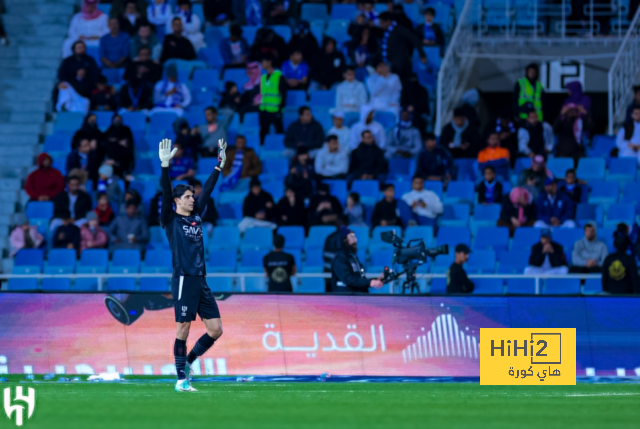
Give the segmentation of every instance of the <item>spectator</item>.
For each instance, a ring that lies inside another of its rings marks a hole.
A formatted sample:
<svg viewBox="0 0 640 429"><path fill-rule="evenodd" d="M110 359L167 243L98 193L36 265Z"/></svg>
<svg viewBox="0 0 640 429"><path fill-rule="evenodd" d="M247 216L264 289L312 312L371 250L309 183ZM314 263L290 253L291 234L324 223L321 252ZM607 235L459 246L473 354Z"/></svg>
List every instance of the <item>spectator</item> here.
<svg viewBox="0 0 640 429"><path fill-rule="evenodd" d="M494 122L489 124L486 129L486 135L492 132L498 132L500 139L500 146L509 150L510 156L510 163L512 169L515 165L515 161L518 155L518 148L517 131L515 123L511 118L511 114L508 108L503 108Z"/></svg>
<svg viewBox="0 0 640 429"><path fill-rule="evenodd" d="M287 56L287 46L283 38L276 34L272 28L260 28L257 32L255 39L250 52L250 59L254 61L261 61L266 57L271 58L274 69L278 65L282 63ZM264 63L262 68L265 68Z"/></svg>
<svg viewBox="0 0 640 429"><path fill-rule="evenodd" d="M640 106L634 108L631 115L632 119L624 124L624 125L619 131L616 138L616 144L619 151L618 153L618 157L627 157L636 158L640 165Z"/></svg>
<svg viewBox="0 0 640 429"><path fill-rule="evenodd" d="M383 190L384 198L376 203L372 214L371 221L372 227L381 226L403 226L402 220L400 216L400 211L398 207L398 200L395 199L395 188L393 184L385 184Z"/></svg>
<svg viewBox="0 0 640 429"><path fill-rule="evenodd" d="M401 98L400 102L412 115L413 126L417 128L422 133L424 133L430 120L429 94L425 87L421 85L416 74L412 72L403 82Z"/></svg>
<svg viewBox="0 0 640 429"><path fill-rule="evenodd" d="M256 26L262 26L262 19L263 15L262 10L262 5L260 0L246 0L244 6L244 12L246 20L247 25ZM240 2L240 4L236 3L238 5L242 5Z"/></svg>
<svg viewBox="0 0 640 429"><path fill-rule="evenodd" d="M383 12L379 18L379 26L384 33L382 40L382 60L386 63L390 64L391 71L399 76L401 80L408 78L413 70L412 63L413 51L416 49L422 63L426 65L426 54L423 52L421 39L415 35L413 31L397 24L390 12Z"/></svg>
<svg viewBox="0 0 640 429"><path fill-rule="evenodd" d="M56 169L52 167L53 160L49 154L43 152L39 154L37 160L38 168L28 175L25 186L25 190L31 201L49 201L54 199L59 193L63 191L65 187L65 183L63 175Z"/></svg>
<svg viewBox="0 0 640 429"><path fill-rule="evenodd" d="M480 99L479 91L475 88L471 88L463 93L461 96L460 105L460 109L464 112L464 116L468 119L470 124L474 125L475 129L479 129L480 123L479 117L476 108Z"/></svg>
<svg viewBox="0 0 640 429"><path fill-rule="evenodd" d="M110 226L109 231L111 236L112 250L121 249L135 249L144 251L149 240L150 236L146 220L144 216L140 216L138 212L138 203L131 201L126 203L126 209L125 213L119 215Z"/></svg>
<svg viewBox="0 0 640 429"><path fill-rule="evenodd" d="M632 102L627 108L627 110L625 118L625 122L632 122L632 114L634 109L636 108L640 108L640 85L638 86L634 86L633 89L634 97Z"/></svg>
<svg viewBox="0 0 640 429"><path fill-rule="evenodd" d="M557 183L555 179L551 178L546 178L544 185L544 191L539 196L536 202L537 216L537 220L533 226L543 228L557 227L570 228L574 228L576 225L573 219L575 216L575 206L572 200L565 194L557 192Z"/></svg>
<svg viewBox="0 0 640 429"><path fill-rule="evenodd" d="M273 250L263 257L263 264L265 275L268 280L268 292L293 292L291 281L291 277L296 275L297 271L296 263L294 257L290 254L283 251L285 244L285 237L277 233L273 239Z"/></svg>
<svg viewBox="0 0 640 429"><path fill-rule="evenodd" d="M74 220L68 209L65 208L59 213L60 217L60 221L55 229L53 236L53 240L52 247L58 249L73 249L79 252L81 239L79 227L74 224Z"/></svg>
<svg viewBox="0 0 640 429"><path fill-rule="evenodd" d="M568 97L563 104L563 108L568 105L573 104L581 113L580 117L584 119L585 116L590 116L591 112L591 102L590 97L584 94L583 91L582 84L578 81L572 81L567 84L567 89Z"/></svg>
<svg viewBox="0 0 640 429"><path fill-rule="evenodd" d="M436 46L440 48L440 55L443 56L443 50L445 41L443 32L439 24L433 22L436 14L435 10L431 7L427 7L423 12L424 18L424 23L419 25L417 29L418 36L422 39L423 46L428 47Z"/></svg>
<svg viewBox="0 0 640 429"><path fill-rule="evenodd" d="M379 51L379 44L377 39L373 33L371 28L367 26L360 26L362 27L352 33L352 39L344 44L347 49L352 64L355 64L354 73L354 77L356 74L356 68L362 77L367 76L366 66L373 66L373 61L374 55Z"/></svg>
<svg viewBox="0 0 640 429"><path fill-rule="evenodd" d="M508 227L512 237L516 227L533 226L536 220L536 210L531 193L526 189L522 187L516 187L511 190L508 199L503 199L500 217L497 223L498 226L504 226Z"/></svg>
<svg viewBox="0 0 640 429"><path fill-rule="evenodd" d="M224 25L231 21L235 18L241 21L241 17L234 17L233 4L232 0L206 0L202 2L203 4L203 9L206 25L212 25L219 26Z"/></svg>
<svg viewBox="0 0 640 429"><path fill-rule="evenodd" d="M350 128L344 125L345 117L345 113L337 109L332 109L331 113L333 126L327 131L327 136L331 135L335 135L337 139L340 146L341 150L345 150L347 153L351 150L350 145L350 141L351 133Z"/></svg>
<svg viewBox="0 0 640 429"><path fill-rule="evenodd" d="M553 175L547 167L544 157L541 155L537 155L532 158L531 167L523 171L518 178L518 186L522 186L533 187L538 194L542 192L546 179L553 178Z"/></svg>
<svg viewBox="0 0 640 429"><path fill-rule="evenodd" d="M554 144L553 128L547 123L539 122L538 115L531 105L527 105L523 108L526 112L526 119L522 121L517 133L518 141L518 148L520 153L526 156L533 157L536 155L545 155L552 152Z"/></svg>
<svg viewBox="0 0 640 429"><path fill-rule="evenodd" d="M62 82L57 85L58 93L56 104L56 112L77 112L87 115L90 106L89 99L81 95L75 90L73 86L66 82ZM84 72L84 68L78 71L83 76Z"/></svg>
<svg viewBox="0 0 640 429"><path fill-rule="evenodd" d="M201 150L202 138L198 135L199 131L197 126L192 129L190 129L188 121L185 119L179 119L172 125L176 131L176 137L175 142L179 143L184 150L184 155L194 159L194 162L197 162L198 154Z"/></svg>
<svg viewBox="0 0 640 429"><path fill-rule="evenodd" d="M142 111L147 112L153 108L153 92L152 87L140 81L138 77L134 75L126 84L121 87L118 98L118 104L121 110L120 112L125 113L122 111Z"/></svg>
<svg viewBox="0 0 640 429"><path fill-rule="evenodd" d="M87 249L98 249L107 248L109 238L106 232L99 224L98 217L94 211L87 213L87 221L80 229L80 239L81 237L80 248L81 252Z"/></svg>
<svg viewBox="0 0 640 429"><path fill-rule="evenodd" d="M424 189L424 179L419 176L414 176L412 183L412 190L402 196L402 200L411 207L414 213L414 221L419 225L432 226L436 226L437 216L443 213L443 203L435 192L430 190Z"/></svg>
<svg viewBox="0 0 640 429"><path fill-rule="evenodd" d="M221 186L221 190L226 190L233 189L240 179L259 176L262 172L262 165L258 156L253 148L248 148L246 144L246 137L242 135L237 135L235 142L235 146L229 147L226 152L227 160L222 171L224 178Z"/></svg>
<svg viewBox="0 0 640 429"><path fill-rule="evenodd" d="M136 3L137 9L140 13L141 17L145 20L147 19L146 14L146 10L147 0L111 0L111 4L110 17L117 17L121 15L125 12L126 8L126 4L130 1L134 1Z"/></svg>
<svg viewBox="0 0 640 429"><path fill-rule="evenodd" d="M512 112L519 112L519 119L528 120L529 113L528 110L523 110L523 106L530 104L536 114L539 122L543 122L543 107L544 89L539 79L539 65L532 63L525 68L525 76L521 78L516 82L512 95Z"/></svg>
<svg viewBox="0 0 640 429"><path fill-rule="evenodd" d="M403 4L388 2L387 5L387 9L392 15L392 19L397 22L398 25L411 30L412 32L414 29L414 25L411 19L407 15L404 10ZM410 2L413 0L406 0Z"/></svg>
<svg viewBox="0 0 640 429"><path fill-rule="evenodd" d="M166 79L158 82L155 86L154 91L154 102L155 106L153 111L173 111L181 117L186 107L190 105L192 99L190 91L184 83L178 82L178 76L176 64L170 64L166 70Z"/></svg>
<svg viewBox="0 0 640 429"><path fill-rule="evenodd" d="M287 86L286 81L282 76L282 71L274 69L274 58L271 56L267 56L262 59L262 67L267 73L262 75L260 83L260 90L261 100L259 109L260 133L261 144L264 144L264 139L268 132L272 124L278 134L284 134L282 118L282 109L286 100L286 92Z"/></svg>
<svg viewBox="0 0 640 429"><path fill-rule="evenodd" d="M378 122L374 120L374 111L370 105L362 105L360 112L360 121L351 127L350 148L352 150L356 148L360 143L362 138L362 134L364 131L368 131L372 133L375 141L379 148L384 149L386 145L386 133L382 125Z"/></svg>
<svg viewBox="0 0 640 429"><path fill-rule="evenodd" d="M189 40L196 53L200 49L205 47L204 36L201 30L202 25L199 16L193 13L191 2L190 0L178 0L178 6L179 8L173 19L180 18L182 25L182 35ZM166 32L174 31L174 35L176 30L173 26L173 21L167 21L167 25Z"/></svg>
<svg viewBox="0 0 640 429"><path fill-rule="evenodd" d="M358 9L359 13L364 19L364 24L371 26L378 26L380 23L379 18L380 18L378 13L375 9L373 0L364 0L358 3Z"/></svg>
<svg viewBox="0 0 640 429"><path fill-rule="evenodd" d="M263 16L266 20L267 25L290 25L290 8L296 4L285 0L273 0L266 3L265 11Z"/></svg>
<svg viewBox="0 0 640 429"><path fill-rule="evenodd" d="M242 37L243 31L241 26L237 24L233 24L230 28L230 36L221 40L219 44L219 51L225 65L225 68L238 68L245 67L249 52L249 46L246 40Z"/></svg>
<svg viewBox="0 0 640 429"><path fill-rule="evenodd" d="M82 139L78 148L69 153L66 162L66 171L68 175L82 176L81 184L86 183L87 179L91 179L95 183L98 176L98 163L97 146L91 146L89 139Z"/></svg>
<svg viewBox="0 0 640 429"><path fill-rule="evenodd" d="M307 213L304 202L304 199L294 191L292 187L286 187L285 194L279 201L276 208L278 215L278 226L300 226L307 227Z"/></svg>
<svg viewBox="0 0 640 429"><path fill-rule="evenodd" d="M90 196L84 191L80 189L80 180L75 176L69 176L67 179L67 189L56 195L53 201L54 205L54 210L53 219L50 224L50 228L52 231L64 221L65 210L70 213L70 217L79 225L83 224L86 215L92 208L92 201Z"/></svg>
<svg viewBox="0 0 640 429"><path fill-rule="evenodd" d="M139 62L140 61L144 61L154 76L154 83L160 78L159 67L157 63L160 59L162 52L162 45L158 39L158 36L152 32L151 27L148 22L143 22L138 29L136 35L131 38L130 51L131 61ZM142 49L147 49L149 52L141 53ZM151 70L151 64L154 64L154 70ZM152 63L146 60L146 58L153 61ZM144 54L145 59L140 58ZM164 30L162 34L164 35Z"/></svg>
<svg viewBox="0 0 640 429"><path fill-rule="evenodd" d="M599 240L596 233L596 226L594 222L589 222L584 225L584 238L575 242L572 253L572 265L569 270L570 273L584 274L597 273L601 273L603 264L608 254L608 250L606 244Z"/></svg>
<svg viewBox="0 0 640 429"><path fill-rule="evenodd" d="M560 186L559 191L560 194L564 194L572 200L575 205L580 204L582 200L582 188L577 182L576 176L576 172L573 168L566 171L565 179L565 183Z"/></svg>
<svg viewBox="0 0 640 429"><path fill-rule="evenodd" d="M502 183L496 180L496 174L495 169L491 166L485 166L483 170L485 180L480 183L477 187L478 199L478 203L483 205L500 204L502 203L503 190Z"/></svg>
<svg viewBox="0 0 640 429"><path fill-rule="evenodd" d="M110 204L117 207L123 199L123 192L118 182L118 177L113 175L113 166L105 164L100 167L98 171L99 177L97 181L95 181L95 190L100 194L107 194Z"/></svg>
<svg viewBox="0 0 640 429"><path fill-rule="evenodd" d="M297 33L293 35L288 45L288 51L291 53L298 51L302 54L302 60L306 61L306 65L317 53L319 48L317 39L315 37L310 31L310 24L306 21L301 21L297 27Z"/></svg>
<svg viewBox="0 0 640 429"><path fill-rule="evenodd" d="M378 61L376 68L376 72L368 77L366 82L370 97L370 105L377 111L385 111L393 113L397 119L400 103L402 85L397 74L390 73L388 65L382 61Z"/></svg>
<svg viewBox="0 0 640 429"><path fill-rule="evenodd" d="M33 249L40 248L44 242L44 238L38 231L37 226L30 226L29 218L23 213L16 213L14 216L14 222L16 226L11 233L10 238L10 242L11 248L10 257L14 257L20 249Z"/></svg>
<svg viewBox="0 0 640 429"><path fill-rule="evenodd" d="M319 180L332 179L345 179L349 166L349 156L347 150L339 144L338 139L336 135L331 134L327 137L327 141L318 152L315 158L315 171Z"/></svg>
<svg viewBox="0 0 640 429"><path fill-rule="evenodd" d="M164 36L166 29L166 23L171 20L172 16L171 5L169 4L169 0L153 0L152 4L149 4L147 8L147 19L155 27L155 33L160 37Z"/></svg>
<svg viewBox="0 0 640 429"><path fill-rule="evenodd" d="M443 128L440 137L440 145L448 148L454 158L475 158L478 151L478 132L476 127L468 119L463 109L459 107L454 110L453 115L453 120Z"/></svg>
<svg viewBox="0 0 640 429"><path fill-rule="evenodd" d="M135 161L135 155L133 134L130 128L122 123L122 117L116 113L112 118L111 124L104 135L104 139L105 163L114 167L114 174L125 179L127 175L133 172Z"/></svg>
<svg viewBox="0 0 640 429"><path fill-rule="evenodd" d="M312 196L313 192L313 184L316 180L314 166L309 154L308 148L301 146L297 148L297 152L291 163L289 174L285 178L285 184L287 187L291 187L304 198L308 198Z"/></svg>
<svg viewBox="0 0 640 429"><path fill-rule="evenodd" d="M371 131L366 130L362 132L362 138L361 142L355 150L351 154L351 158L349 170L349 182L356 180L384 180L384 176L387 172L387 163L384 157L384 151L378 146L375 143L374 137Z"/></svg>
<svg viewBox="0 0 640 429"><path fill-rule="evenodd" d="M311 80L319 84L321 90L329 90L332 86L340 81L344 71L346 64L344 56L336 47L336 42L333 38L324 36L322 47L318 53L314 55L314 63L311 69Z"/></svg>
<svg viewBox="0 0 640 429"><path fill-rule="evenodd" d="M179 17L175 17L170 21L171 23L172 33L166 35L163 42L162 53L160 58L160 62L163 63L170 59L194 60L198 58L191 41L183 36L183 25L182 21Z"/></svg>
<svg viewBox="0 0 640 429"><path fill-rule="evenodd" d="M434 134L428 133L425 139L425 150L420 153L417 162L416 174L430 181L435 180L447 183L455 176L455 163L450 153L443 147L437 144L436 138Z"/></svg>
<svg viewBox="0 0 640 429"><path fill-rule="evenodd" d="M85 139L89 140L91 146L96 146L97 148L102 141L103 137L103 133L99 129L97 125L97 116L92 113L86 116L82 126L73 136L71 144L71 150L77 149L79 146L81 140Z"/></svg>
<svg viewBox="0 0 640 429"><path fill-rule="evenodd" d="M221 95L221 99L219 105L220 108L229 110L233 112L241 110L241 101L242 97L238 90L237 86L234 82L228 81L224 83L225 89Z"/></svg>
<svg viewBox="0 0 640 429"><path fill-rule="evenodd" d="M98 194L97 199L98 203L96 207L93 211L97 216L98 220L100 226L108 226L116 216L110 204L109 203L109 199L107 193L101 193L103 194Z"/></svg>
<svg viewBox="0 0 640 429"><path fill-rule="evenodd" d="M455 246L454 261L448 269L446 278L447 280L446 294L472 293L475 285L472 281L468 279L467 274L462 265L467 262L469 258L470 250L468 246L464 244L459 244Z"/></svg>
<svg viewBox="0 0 640 429"><path fill-rule="evenodd" d="M500 146L500 138L498 132L491 132L488 137L487 142L487 147L478 153L478 168L483 172L485 167L489 166L493 167L497 175L502 179L506 181L510 181L510 154L508 150Z"/></svg>
<svg viewBox="0 0 640 429"><path fill-rule="evenodd" d="M360 201L360 195L355 192L350 192L347 198L347 204L345 210L345 214L348 220L348 225L350 226L369 227L365 222L365 210L364 206Z"/></svg>
<svg viewBox="0 0 640 429"><path fill-rule="evenodd" d="M282 69L283 77L285 78L290 89L302 90L306 90L308 83L309 68L306 62L303 61L303 57L299 48L292 51L289 59L282 64Z"/></svg>
<svg viewBox="0 0 640 429"><path fill-rule="evenodd" d="M137 216L144 217L144 208L142 204L142 198L140 194L134 189L130 187L125 193L123 203L120 204L119 210L119 214L126 212L126 208L127 204L131 202L135 204L138 208Z"/></svg>
<svg viewBox="0 0 640 429"><path fill-rule="evenodd" d="M219 119L218 111L214 106L210 106L205 109L205 114L206 124L199 125L197 133L200 134L202 141L202 155L208 157L217 156L218 142L221 138L226 141L227 137L227 127L232 116L226 117L222 120ZM231 166L232 162L231 161L224 164L227 166Z"/></svg>
<svg viewBox="0 0 640 429"><path fill-rule="evenodd" d="M563 275L568 274L568 269L564 252L563 247L559 244L551 240L551 229L542 229L540 241L532 247L528 265L525 269L524 274Z"/></svg>
<svg viewBox="0 0 640 429"><path fill-rule="evenodd" d="M120 29L131 37L135 35L139 27L143 22L147 23L146 19L143 19L137 8L136 0L128 0L126 3L124 12L118 17L119 25Z"/></svg>
<svg viewBox="0 0 640 429"><path fill-rule="evenodd" d="M160 66L156 62L151 59L151 50L146 46L141 46L137 52L137 56L133 61L129 63L125 72L124 80L129 81L134 78L138 78L141 82L153 86L162 76L162 71Z"/></svg>
<svg viewBox="0 0 640 429"><path fill-rule="evenodd" d="M68 57L63 60L58 70L58 80L61 82L66 82L73 86L76 92L83 94L86 98L95 85L98 77L100 73L94 58L86 54L86 44L82 41L78 41L72 44L73 55Z"/></svg>
<svg viewBox="0 0 640 429"><path fill-rule="evenodd" d="M315 154L322 146L324 139L324 132L320 123L312 117L310 107L303 106L298 109L299 119L290 124L285 135L284 144L289 155L298 148L303 147Z"/></svg>
<svg viewBox="0 0 640 429"><path fill-rule="evenodd" d="M367 104L368 98L367 91L364 84L355 78L355 69L351 66L347 66L343 74L344 81L336 86L336 108L341 111L348 112L360 112L363 105Z"/></svg>
<svg viewBox="0 0 640 429"><path fill-rule="evenodd" d="M238 228L242 234L249 228L256 227L264 227L276 229L277 225L273 222L277 220L277 214L273 198L270 194L262 189L260 180L255 176L250 183L250 191L244 201L243 206L243 220L238 224Z"/></svg>
<svg viewBox="0 0 640 429"><path fill-rule="evenodd" d="M335 196L331 195L329 186L325 183L318 184L318 192L310 200L308 209L309 221L309 226L318 225L335 225L342 216L343 212L343 207Z"/></svg>
<svg viewBox="0 0 640 429"><path fill-rule="evenodd" d="M172 180L185 180L191 177L195 176L194 163L193 159L185 155L184 150L177 142L173 147L178 149L177 151L171 160L169 170L169 175Z"/></svg>
<svg viewBox="0 0 640 429"><path fill-rule="evenodd" d="M69 27L68 38L64 41L62 53L64 58L68 57L72 55L72 45L77 41L82 41L86 46L97 47L102 36L109 33L108 22L108 16L97 8L99 0L84 0L82 5L81 12L75 14L72 19Z"/></svg>
<svg viewBox="0 0 640 429"><path fill-rule="evenodd" d="M209 232L212 230L213 226L217 225L217 221L219 217L219 215L211 196L205 197L210 199L210 201L205 212L202 216L202 221L209 230ZM204 196L202 195L203 187L202 182L194 178L190 178L188 181L189 185L193 187L194 191L194 197L197 201Z"/></svg>
<svg viewBox="0 0 640 429"><path fill-rule="evenodd" d="M102 76L98 77L96 88L93 91L90 98L91 110L96 111L115 111L117 108L117 90L112 86L108 85L106 77Z"/></svg>
<svg viewBox="0 0 640 429"><path fill-rule="evenodd" d="M590 120L586 110L581 105L565 104L562 109L554 124L554 131L558 138L558 142L555 149L555 157L567 157L574 158L574 162L577 164L579 158L584 157L584 153L583 138L590 128Z"/></svg>
<svg viewBox="0 0 640 429"><path fill-rule="evenodd" d="M130 38L128 34L120 31L119 19L111 18L108 22L110 33L103 36L100 40L100 45L99 56L103 67L113 69L126 67L126 62L129 56Z"/></svg>
<svg viewBox="0 0 640 429"><path fill-rule="evenodd" d="M614 237L614 245L616 252L608 255L604 261L602 271L602 287L604 292L611 294L640 294L640 283L638 279L636 258L628 254L627 251L631 244L629 237L623 233L617 233Z"/></svg>
<svg viewBox="0 0 640 429"><path fill-rule="evenodd" d="M403 109L400 115L399 121L397 126L390 130L387 136L386 155L387 159L396 158L413 158L417 156L421 149L421 136L419 131L413 126L411 113L407 109Z"/></svg>

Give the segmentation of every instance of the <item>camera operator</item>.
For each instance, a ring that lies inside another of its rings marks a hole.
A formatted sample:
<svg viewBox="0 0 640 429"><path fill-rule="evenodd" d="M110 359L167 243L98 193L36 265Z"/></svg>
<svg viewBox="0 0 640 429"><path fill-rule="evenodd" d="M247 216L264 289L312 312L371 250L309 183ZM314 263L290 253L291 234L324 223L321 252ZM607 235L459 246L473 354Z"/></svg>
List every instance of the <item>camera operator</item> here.
<svg viewBox="0 0 640 429"><path fill-rule="evenodd" d="M464 244L458 244L455 248L455 256L454 263L449 268L447 272L447 288L446 290L447 294L470 293L474 291L474 283L470 281L462 265L468 261L470 250L468 246Z"/></svg>
<svg viewBox="0 0 640 429"><path fill-rule="evenodd" d="M357 239L354 232L343 225L340 229L340 237L342 241L342 250L338 252L333 260L331 269L332 277L332 292L348 292L369 293L369 286L378 289L384 285L380 278L368 280L365 276L365 272L363 267L357 256Z"/></svg>

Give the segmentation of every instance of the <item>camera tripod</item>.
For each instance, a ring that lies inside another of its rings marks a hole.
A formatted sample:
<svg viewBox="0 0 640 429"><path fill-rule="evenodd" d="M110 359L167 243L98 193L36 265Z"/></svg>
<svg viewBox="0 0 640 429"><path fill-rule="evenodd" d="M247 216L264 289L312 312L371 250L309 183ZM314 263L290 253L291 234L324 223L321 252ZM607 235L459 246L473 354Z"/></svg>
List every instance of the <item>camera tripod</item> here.
<svg viewBox="0 0 640 429"><path fill-rule="evenodd" d="M418 264L408 264L404 267L404 271L402 271L397 273L385 266L384 274L384 283L395 281L403 275L406 275L406 277L402 284L402 293L405 294L408 290L410 294L420 293L420 287L416 279L416 272Z"/></svg>

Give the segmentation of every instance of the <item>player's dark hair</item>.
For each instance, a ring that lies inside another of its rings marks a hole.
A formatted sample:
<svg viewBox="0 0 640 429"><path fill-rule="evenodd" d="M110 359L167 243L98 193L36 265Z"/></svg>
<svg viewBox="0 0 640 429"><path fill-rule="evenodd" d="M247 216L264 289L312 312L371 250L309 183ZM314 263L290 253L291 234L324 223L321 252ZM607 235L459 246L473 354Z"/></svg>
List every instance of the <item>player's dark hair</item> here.
<svg viewBox="0 0 640 429"><path fill-rule="evenodd" d="M284 236L280 234L276 234L273 239L273 244L274 248L279 249L280 249L284 248L285 244L285 238Z"/></svg>
<svg viewBox="0 0 640 429"><path fill-rule="evenodd" d="M195 192L193 186L189 185L180 184L180 185L175 186L172 191L172 196L174 199L176 198L180 199L187 191Z"/></svg>
<svg viewBox="0 0 640 429"><path fill-rule="evenodd" d="M298 109L298 113L300 116L303 115L308 109L310 112L310 108L307 106L302 106Z"/></svg>

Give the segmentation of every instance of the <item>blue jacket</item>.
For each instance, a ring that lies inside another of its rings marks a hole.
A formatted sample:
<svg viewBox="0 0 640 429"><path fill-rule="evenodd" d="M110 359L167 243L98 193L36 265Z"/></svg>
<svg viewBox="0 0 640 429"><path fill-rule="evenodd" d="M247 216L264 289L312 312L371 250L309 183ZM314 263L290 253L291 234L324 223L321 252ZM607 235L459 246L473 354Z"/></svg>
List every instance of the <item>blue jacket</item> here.
<svg viewBox="0 0 640 429"><path fill-rule="evenodd" d="M553 203L549 200L547 193L543 191L539 196L536 203L537 213L537 219L549 224L552 217L558 218L561 223L570 219L574 219L575 209L575 204L565 193L557 193Z"/></svg>
<svg viewBox="0 0 640 429"><path fill-rule="evenodd" d="M231 48L231 42L230 38L225 38L219 42L219 46L220 54L226 66L227 65L231 65L233 60L233 56ZM241 38L238 43L240 44L240 55L246 55L248 58L249 52L249 48L248 44L244 38Z"/></svg>

